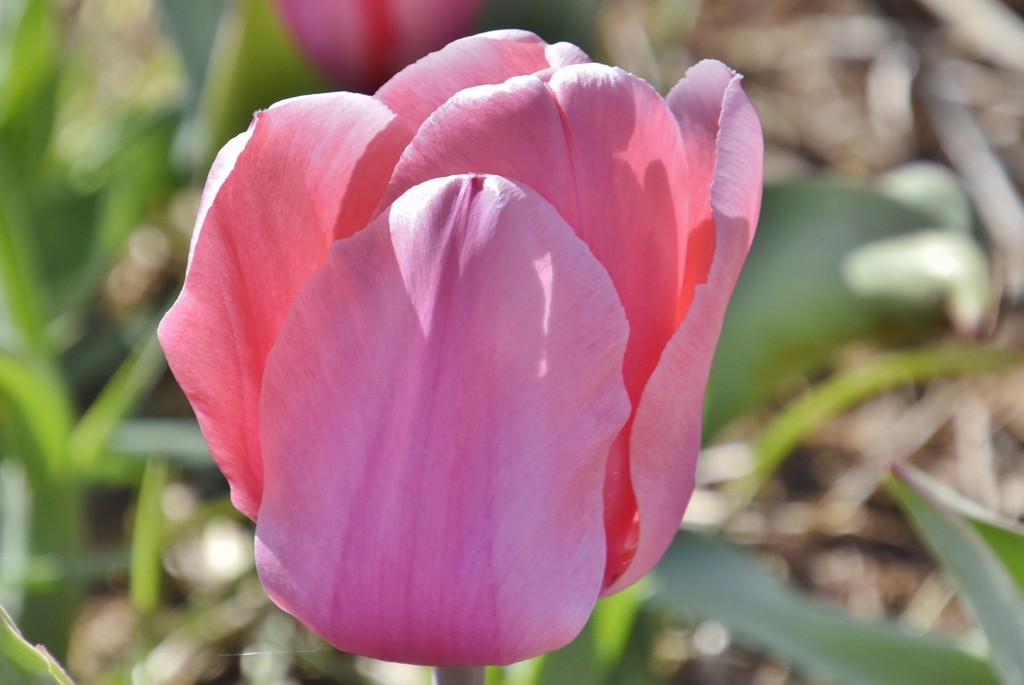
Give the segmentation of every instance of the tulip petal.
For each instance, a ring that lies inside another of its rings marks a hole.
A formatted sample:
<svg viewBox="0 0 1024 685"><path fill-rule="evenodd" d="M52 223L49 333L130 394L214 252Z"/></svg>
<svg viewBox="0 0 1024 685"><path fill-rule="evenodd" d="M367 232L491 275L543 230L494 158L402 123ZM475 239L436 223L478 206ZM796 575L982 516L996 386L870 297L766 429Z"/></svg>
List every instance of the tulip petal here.
<svg viewBox="0 0 1024 685"><path fill-rule="evenodd" d="M334 80L351 88L358 88L373 80L373 73L383 69L381 61L388 58L384 48L392 39L393 28L388 18L375 16L369 4L342 0L331 2L311 2L307 0L276 0L275 4L299 44L312 62Z"/></svg>
<svg viewBox="0 0 1024 685"><path fill-rule="evenodd" d="M716 233L715 251L705 284L698 283L684 321L672 337L646 387L634 419L630 447L632 480L639 512L639 537L635 556L623 575L606 590L605 595L623 589L647 573L664 553L676 533L693 489L694 466L700 449L701 421L706 385L725 310L751 242L757 222L762 191L763 139L758 117L740 85L740 78L718 63L707 62L695 67L695 82L689 83L690 73L670 103L679 118L694 168L713 166L710 208Z"/></svg>
<svg viewBox="0 0 1024 685"><path fill-rule="evenodd" d="M332 247L331 257L299 296L267 364L262 408L266 487L257 527L257 564L262 582L274 601L342 649L387 660L438 665L505 664L565 645L585 623L600 589L605 557L601 489L607 448L630 412L620 370L628 328L608 275L547 202L530 190L497 177L461 176L431 180L408 191L361 233Z"/></svg>
<svg viewBox="0 0 1024 685"><path fill-rule="evenodd" d="M517 77L501 85L476 87L456 94L424 123L398 164L381 206L408 188L430 177L469 172L498 174L529 185L551 202L607 269L623 303L630 325L630 339L623 372L635 407L662 352L682 318L696 283L704 281L714 249L714 235L709 213L710 168L704 176L693 174L678 122L661 97L644 81L623 71L598 64L573 65L547 75L548 83L536 76ZM606 512L609 546L608 583L629 564L636 540L636 507L629 471L629 425L611 452L606 483Z"/></svg>
<svg viewBox="0 0 1024 685"><path fill-rule="evenodd" d="M458 40L412 64L397 74L377 92L376 96L406 120L411 130L415 131L434 111L459 91L475 86L502 83L515 76L530 74L575 63L589 62L589 58L576 47L566 43L548 45L534 34L525 31L509 29L484 33Z"/></svg>
<svg viewBox="0 0 1024 685"><path fill-rule="evenodd" d="M230 483L234 505L252 519L257 516L263 484L259 438L259 396L265 360L292 301L311 273L326 259L330 243L361 228L368 221L409 134L400 121L379 102L369 96L334 94L297 98L257 114L248 132L230 142L218 157L204 193L185 282L181 295L160 325L159 336L173 372L191 402L216 461Z"/></svg>
<svg viewBox="0 0 1024 685"><path fill-rule="evenodd" d="M631 332L625 375L632 396L637 400L660 352L678 325L677 299L682 283L682 260L687 248L689 216L679 216L690 207L688 162L675 119L659 95L644 81L623 71L596 63L568 67L554 73L547 84L535 76L517 77L504 84L472 88L456 94L423 125L403 155L381 203L382 208L407 189L430 178L459 173L493 173L527 184L547 199L582 238L610 274L626 310Z"/></svg>
<svg viewBox="0 0 1024 685"><path fill-rule="evenodd" d="M276 4L300 43L317 66L348 88L375 87L412 61L460 36L469 28L481 0L334 0L330 2L312 2L308 0L277 0Z"/></svg>

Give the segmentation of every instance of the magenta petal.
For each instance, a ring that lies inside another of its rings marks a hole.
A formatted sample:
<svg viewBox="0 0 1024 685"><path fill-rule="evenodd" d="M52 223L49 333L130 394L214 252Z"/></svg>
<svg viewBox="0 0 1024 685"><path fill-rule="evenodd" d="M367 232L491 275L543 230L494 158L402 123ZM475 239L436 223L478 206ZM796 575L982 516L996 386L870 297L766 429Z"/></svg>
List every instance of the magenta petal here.
<svg viewBox="0 0 1024 685"><path fill-rule="evenodd" d="M374 87L406 65L465 33L475 15L481 0L276 0L277 4L296 37L311 59L323 70L347 88Z"/></svg>
<svg viewBox="0 0 1024 685"><path fill-rule="evenodd" d="M364 231L333 246L330 258L299 295L268 359L261 409L266 486L257 526L257 564L263 584L274 601L342 649L389 660L436 665L505 664L550 651L568 642L584 624L600 591L605 562L602 489L607 451L631 410L620 374L628 327L609 276L553 208L532 190L498 177L458 176L432 180L410 189Z"/></svg>
<svg viewBox="0 0 1024 685"><path fill-rule="evenodd" d="M585 54L574 46L562 43L550 46L532 33L516 30L504 30L480 34L455 41L439 51L425 57L397 74L377 92L376 96L406 120L413 132L439 107L459 91L478 85L499 84L515 76L530 74L565 65L590 60Z"/></svg>
<svg viewBox="0 0 1024 685"><path fill-rule="evenodd" d="M265 359L294 298L311 273L326 260L330 243L361 228L369 219L409 133L385 106L367 95L335 94L297 98L258 114L248 132L230 142L219 155L204 192L186 278L180 297L161 323L159 335L171 368L192 404L216 461L232 486L232 501L246 516L257 517L263 484L259 435L259 397Z"/></svg>
<svg viewBox="0 0 1024 685"><path fill-rule="evenodd" d="M711 212L716 232L714 257L706 283L697 285L685 319L671 339L645 389L633 423L630 447L630 468L639 514L639 538L636 553L629 567L604 594L611 594L631 584L651 570L675 535L693 489L693 477L700 446L701 419L707 381L725 310L753 237L759 213L762 188L763 136L755 111L740 87L740 78L717 63L706 62L697 67L698 83L685 97L672 103L683 127L694 166L699 167L704 155L711 155L714 180L711 189ZM728 78L704 79L711 71Z"/></svg>

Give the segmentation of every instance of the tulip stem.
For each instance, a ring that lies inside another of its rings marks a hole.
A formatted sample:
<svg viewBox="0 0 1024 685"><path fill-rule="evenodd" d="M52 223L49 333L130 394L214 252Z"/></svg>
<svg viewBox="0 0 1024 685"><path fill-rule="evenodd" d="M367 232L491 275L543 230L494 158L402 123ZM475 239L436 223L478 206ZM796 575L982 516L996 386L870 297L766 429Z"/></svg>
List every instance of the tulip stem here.
<svg viewBox="0 0 1024 685"><path fill-rule="evenodd" d="M484 685L486 678L486 667L436 667L434 673L433 685Z"/></svg>

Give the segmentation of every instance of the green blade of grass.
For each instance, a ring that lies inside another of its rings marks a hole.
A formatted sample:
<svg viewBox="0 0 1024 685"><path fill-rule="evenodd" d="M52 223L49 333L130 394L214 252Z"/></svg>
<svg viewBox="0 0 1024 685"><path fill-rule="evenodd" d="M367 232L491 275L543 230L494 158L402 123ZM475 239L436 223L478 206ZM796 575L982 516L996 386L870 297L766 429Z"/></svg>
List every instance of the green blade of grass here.
<svg viewBox="0 0 1024 685"><path fill-rule="evenodd" d="M833 417L874 395L905 385L943 378L1004 371L1021 363L1021 355L1016 351L989 347L947 346L883 355L842 373L814 388L780 412L766 428L754 446L755 464L753 473L732 486L739 502L745 502L763 486L790 453L807 435Z"/></svg>
<svg viewBox="0 0 1024 685"><path fill-rule="evenodd" d="M0 285L7 313L25 348L48 358L49 346L45 334L44 303L49 301L44 289L29 237L33 233L28 211L24 204L25 193L15 171L6 160L7 155L0 140Z"/></svg>
<svg viewBox="0 0 1024 685"><path fill-rule="evenodd" d="M166 462L151 460L147 465L139 491L131 549L130 595L135 608L143 619L147 623L159 606L161 589L161 552L164 541L164 521L161 500L168 478L169 470Z"/></svg>
<svg viewBox="0 0 1024 685"><path fill-rule="evenodd" d="M973 685L995 685L998 681L989 662L949 639L916 633L892 621L869 621L858 619L803 596L756 564L750 557L724 542L689 532L677 538L655 571L655 581L660 587L651 600L654 606L672 615L689 620L714 620L725 626L741 643L764 651L808 673L845 685L934 685L938 683L969 683Z"/></svg>
<svg viewBox="0 0 1024 685"><path fill-rule="evenodd" d="M5 0L0 6L0 126L14 113L24 109L44 82L50 78L55 68L60 45L54 10L46 0Z"/></svg>
<svg viewBox="0 0 1024 685"><path fill-rule="evenodd" d="M0 608L0 681L6 685L73 685L72 681L57 662L42 647L34 647L23 638L12 620L2 608Z"/></svg>
<svg viewBox="0 0 1024 685"><path fill-rule="evenodd" d="M73 430L69 440L69 450L74 466L79 473L88 473L102 454L112 434L120 421L152 386L164 370L166 363L155 334L150 332L117 371Z"/></svg>
<svg viewBox="0 0 1024 685"><path fill-rule="evenodd" d="M977 531L996 554L1023 592L1024 590L1024 526L1017 522L1009 520L969 499L923 472L913 471L913 480L916 485L927 490L927 496L940 506L952 513L961 517Z"/></svg>
<svg viewBox="0 0 1024 685"><path fill-rule="evenodd" d="M66 466L66 442L73 423L73 411L71 401L61 381L43 365L29 363L7 350L0 348L0 404L21 428L27 438L26 448L30 453L22 454L28 474L38 483L42 477L58 475Z"/></svg>
<svg viewBox="0 0 1024 685"><path fill-rule="evenodd" d="M932 552L955 582L975 619L988 639L995 663L1001 674L1004 685L1024 685L1024 597L1017 582L979 532L972 528L967 521L940 505L942 497L934 492L931 484L909 465L894 465L886 480L886 486L899 502Z"/></svg>

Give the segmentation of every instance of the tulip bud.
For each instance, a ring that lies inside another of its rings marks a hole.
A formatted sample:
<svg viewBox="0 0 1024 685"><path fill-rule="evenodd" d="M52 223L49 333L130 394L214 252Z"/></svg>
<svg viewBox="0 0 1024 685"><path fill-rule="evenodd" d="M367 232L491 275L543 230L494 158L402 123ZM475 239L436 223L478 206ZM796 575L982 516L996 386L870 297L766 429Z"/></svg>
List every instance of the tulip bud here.
<svg viewBox="0 0 1024 685"><path fill-rule="evenodd" d="M366 92L373 90L406 65L468 32L481 4L480 0L276 0L277 7L306 54L320 69L345 88Z"/></svg>

